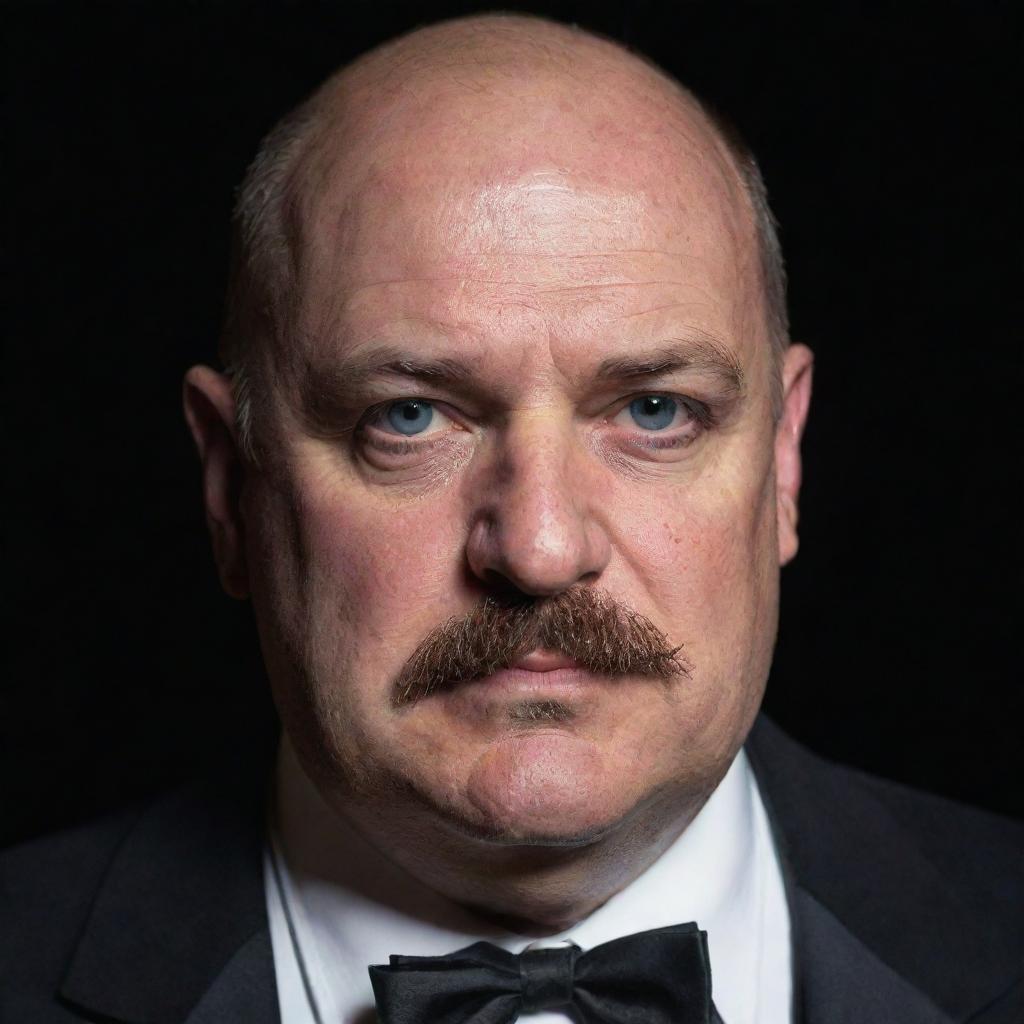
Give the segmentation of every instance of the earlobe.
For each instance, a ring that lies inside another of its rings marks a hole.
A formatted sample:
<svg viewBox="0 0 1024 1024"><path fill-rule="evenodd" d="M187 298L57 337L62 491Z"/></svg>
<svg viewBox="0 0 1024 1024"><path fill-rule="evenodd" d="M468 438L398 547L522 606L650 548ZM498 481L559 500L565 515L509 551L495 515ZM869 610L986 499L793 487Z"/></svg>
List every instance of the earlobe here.
<svg viewBox="0 0 1024 1024"><path fill-rule="evenodd" d="M235 427L235 407L230 380L207 366L194 366L185 375L183 387L184 415L195 443L201 464L204 506L215 559L222 585L229 595L240 599L248 596L248 580L244 546L244 533L239 504L240 489L243 467L238 448Z"/></svg>
<svg viewBox="0 0 1024 1024"><path fill-rule="evenodd" d="M785 565L796 555L799 544L797 528L799 492L802 478L800 444L807 418L811 395L813 360L813 353L805 345L793 344L785 352L783 368L783 407L775 437L775 456L778 540L780 565Z"/></svg>

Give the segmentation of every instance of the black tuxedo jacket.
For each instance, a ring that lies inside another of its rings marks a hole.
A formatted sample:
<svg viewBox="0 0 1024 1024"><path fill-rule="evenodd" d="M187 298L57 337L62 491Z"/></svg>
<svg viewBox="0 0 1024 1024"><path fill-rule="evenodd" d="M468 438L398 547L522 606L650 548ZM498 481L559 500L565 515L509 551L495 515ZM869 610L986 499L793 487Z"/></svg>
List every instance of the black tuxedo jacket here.
<svg viewBox="0 0 1024 1024"><path fill-rule="evenodd" d="M1024 827L831 764L811 755L762 718L746 745L783 855L794 938L796 1013L801 1024L1022 1024L1024 1020ZM102 823L10 850L0 858L0 1020L5 1024L68 1024L85 1021L143 1024L280 1024L262 877L263 788L210 785L188 789Z"/></svg>

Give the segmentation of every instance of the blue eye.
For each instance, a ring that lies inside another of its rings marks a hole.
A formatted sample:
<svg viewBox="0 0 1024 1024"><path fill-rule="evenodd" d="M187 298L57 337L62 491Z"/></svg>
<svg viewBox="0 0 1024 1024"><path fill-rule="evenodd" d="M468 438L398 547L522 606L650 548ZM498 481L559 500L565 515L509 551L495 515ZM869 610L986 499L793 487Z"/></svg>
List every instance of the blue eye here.
<svg viewBox="0 0 1024 1024"><path fill-rule="evenodd" d="M389 406L386 413L387 422L398 432L404 435L409 436L420 433L429 427L433 419L434 410L429 402L411 399L395 402Z"/></svg>
<svg viewBox="0 0 1024 1024"><path fill-rule="evenodd" d="M674 420L677 408L677 403L674 399L664 395L648 395L631 400L629 407L630 414L639 427L649 430L661 430L669 426Z"/></svg>

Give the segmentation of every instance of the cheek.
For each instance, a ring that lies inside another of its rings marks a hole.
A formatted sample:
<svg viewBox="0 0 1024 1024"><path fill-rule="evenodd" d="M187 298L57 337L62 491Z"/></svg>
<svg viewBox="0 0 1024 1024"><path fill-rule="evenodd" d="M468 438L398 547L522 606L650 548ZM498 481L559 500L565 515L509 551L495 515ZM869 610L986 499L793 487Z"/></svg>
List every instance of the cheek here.
<svg viewBox="0 0 1024 1024"><path fill-rule="evenodd" d="M448 574L458 571L459 520L441 501L397 508L368 500L366 494L309 477L287 488L264 486L250 497L247 510L252 564L256 577L252 591L264 655L278 707L289 734L307 765L325 764L326 778L360 787L360 779L372 777L380 757L382 724L389 720L391 682L421 639L444 618L458 610L451 603L459 599L458 581Z"/></svg>
<svg viewBox="0 0 1024 1024"><path fill-rule="evenodd" d="M438 617L451 603L456 581L461 523L444 501L402 503L369 500L352 486L344 488L326 481L303 480L287 493L277 491L267 503L261 523L275 578L271 589L285 599L284 606L299 611L291 627L304 634L307 651L322 673L341 661L389 672L390 663L401 664L424 634L437 625ZM379 673L372 671L369 675L371 686Z"/></svg>
<svg viewBox="0 0 1024 1024"><path fill-rule="evenodd" d="M651 583L666 597L688 598L693 604L720 606L733 600L762 574L770 538L765 526L771 524L775 506L765 500L766 489L759 487L737 491L724 488L715 494L687 493L677 495L668 513L662 508L651 511L646 528L637 533L637 544L644 562L649 566Z"/></svg>
<svg viewBox="0 0 1024 1024"><path fill-rule="evenodd" d="M725 486L687 488L675 494L671 503L649 513L645 530L638 532L634 547L638 562L645 566L652 604L661 610L673 638L682 642L698 673L710 683L715 678L724 686L746 676L751 655L759 662L766 632L773 633L776 576L773 487L769 465L757 477L737 478Z"/></svg>

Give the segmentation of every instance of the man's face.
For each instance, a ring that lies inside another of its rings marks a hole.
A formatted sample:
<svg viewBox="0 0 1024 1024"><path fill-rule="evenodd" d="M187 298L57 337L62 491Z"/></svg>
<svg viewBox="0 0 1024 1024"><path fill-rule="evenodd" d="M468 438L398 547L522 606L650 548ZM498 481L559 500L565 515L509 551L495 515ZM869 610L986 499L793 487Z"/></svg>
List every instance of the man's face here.
<svg viewBox="0 0 1024 1024"><path fill-rule="evenodd" d="M697 807L717 782L745 736L760 702L775 634L779 548L769 350L759 298L755 243L737 177L699 117L633 96L594 112L585 91L525 79L501 94L438 86L423 102L345 118L346 145L324 140L298 172L295 250L300 286L294 330L269 358L270 397L261 470L247 479L242 504L250 585L277 700L300 759L330 798L462 834L511 842L586 842L665 804ZM583 589L653 622L687 668L669 678L583 671L553 651L535 650L482 680L452 681L415 700L396 702L396 683L426 636L492 598L544 602Z"/></svg>

